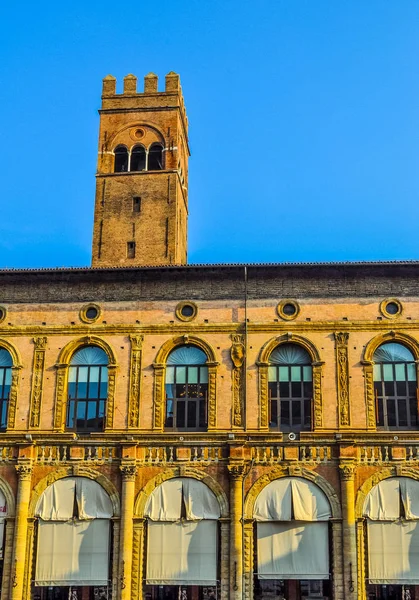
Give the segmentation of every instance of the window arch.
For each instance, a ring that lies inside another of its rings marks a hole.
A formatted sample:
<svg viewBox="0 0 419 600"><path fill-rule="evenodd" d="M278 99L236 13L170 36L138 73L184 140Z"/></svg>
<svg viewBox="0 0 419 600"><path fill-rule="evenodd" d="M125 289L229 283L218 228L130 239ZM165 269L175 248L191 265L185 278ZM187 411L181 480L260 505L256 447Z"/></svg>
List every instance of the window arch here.
<svg viewBox="0 0 419 600"><path fill-rule="evenodd" d="M418 423L417 379L415 358L412 352L404 345L398 342L390 341L382 344L376 349L372 357L375 404L377 426L389 429L417 429Z"/></svg>
<svg viewBox="0 0 419 600"><path fill-rule="evenodd" d="M107 395L108 395L108 356L102 348L93 345L82 347L73 354L70 362L68 378L68 397L66 423L66 428L81 432L102 431L104 427Z"/></svg>
<svg viewBox="0 0 419 600"><path fill-rule="evenodd" d="M310 430L312 426L312 408L313 386L312 362L310 356L306 350L297 344L285 343L274 349L269 358L268 377L269 411L269 426L280 431L295 431Z"/></svg>
<svg viewBox="0 0 419 600"><path fill-rule="evenodd" d="M169 429L198 431L207 429L208 423L208 378L207 355L200 349L195 346L185 345L176 348L170 352L166 362L165 388L166 410L165 427Z"/></svg>
<svg viewBox="0 0 419 600"><path fill-rule="evenodd" d="M135 172L142 171L146 170L146 152L145 148L141 145L137 145L132 149L131 154L130 166L130 170Z"/></svg>
<svg viewBox="0 0 419 600"><path fill-rule="evenodd" d="M9 407L9 402L12 383L12 370L13 362L11 354L5 348L0 348L0 431L5 431L8 425Z"/></svg>
<svg viewBox="0 0 419 600"><path fill-rule="evenodd" d="M157 143L153 143L150 147L148 153L148 170L163 170L163 148L161 144Z"/></svg>
<svg viewBox="0 0 419 600"><path fill-rule="evenodd" d="M129 156L128 149L123 145L118 145L114 151L114 173L121 172L128 172Z"/></svg>

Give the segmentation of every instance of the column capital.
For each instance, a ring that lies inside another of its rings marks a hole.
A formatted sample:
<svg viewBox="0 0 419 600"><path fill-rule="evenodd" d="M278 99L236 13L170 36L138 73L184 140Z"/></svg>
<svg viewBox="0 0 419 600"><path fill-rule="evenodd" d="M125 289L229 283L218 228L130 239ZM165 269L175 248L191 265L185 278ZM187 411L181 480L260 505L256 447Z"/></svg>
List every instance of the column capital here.
<svg viewBox="0 0 419 600"><path fill-rule="evenodd" d="M135 479L137 472L137 468L135 465L131 464L125 464L121 465L120 466L120 470L122 475L123 481L135 481Z"/></svg>
<svg viewBox="0 0 419 600"><path fill-rule="evenodd" d="M31 480L32 472L33 468L32 464L17 464L15 467L20 481L26 481Z"/></svg>
<svg viewBox="0 0 419 600"><path fill-rule="evenodd" d="M241 463L237 464L233 464L227 465L227 469L228 469L230 476L233 480L240 480L244 477L245 471L245 465L244 463Z"/></svg>
<svg viewBox="0 0 419 600"><path fill-rule="evenodd" d="M344 463L339 465L339 469L340 475L342 481L352 481L354 478L355 469L355 465L351 463Z"/></svg>

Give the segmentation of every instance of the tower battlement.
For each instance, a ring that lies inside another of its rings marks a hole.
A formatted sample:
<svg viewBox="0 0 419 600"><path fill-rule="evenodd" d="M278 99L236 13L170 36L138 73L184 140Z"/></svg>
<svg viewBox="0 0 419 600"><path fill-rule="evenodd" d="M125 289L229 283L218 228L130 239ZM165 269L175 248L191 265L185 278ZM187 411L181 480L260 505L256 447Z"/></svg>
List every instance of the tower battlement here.
<svg viewBox="0 0 419 600"><path fill-rule="evenodd" d="M185 122L186 129L188 123L179 75L171 70L165 77L165 87L163 91L158 91L158 76L150 71L144 78L144 87L143 91L137 91L138 78L132 74L126 75L123 80L123 89L122 93L117 93L116 89L117 85L117 80L113 75L108 75L103 79L102 96L102 110L134 110L149 109L155 107L169 107L178 106Z"/></svg>

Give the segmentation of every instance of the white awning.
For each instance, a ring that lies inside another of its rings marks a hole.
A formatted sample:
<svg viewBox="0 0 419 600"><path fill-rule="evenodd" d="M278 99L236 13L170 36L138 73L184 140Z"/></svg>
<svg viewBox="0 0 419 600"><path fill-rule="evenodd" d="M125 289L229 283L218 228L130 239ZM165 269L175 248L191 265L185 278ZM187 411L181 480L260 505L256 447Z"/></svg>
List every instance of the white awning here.
<svg viewBox="0 0 419 600"><path fill-rule="evenodd" d="M109 556L109 520L97 519L89 521L80 521L58 522L44 521L40 519L38 525L38 542L35 581L36 586L82 586L107 585L109 576L108 570Z"/></svg>
<svg viewBox="0 0 419 600"><path fill-rule="evenodd" d="M211 520L202 520L191 522L148 522L147 572L146 576L148 585L215 585L217 578L217 521Z"/></svg>
<svg viewBox="0 0 419 600"><path fill-rule="evenodd" d="M81 520L85 520L99 518L109 518L113 516L113 508L109 497L105 490L95 481L82 477L68 477L56 481L45 490L38 502L36 507L35 516L39 517L45 521L67 521L76 516Z"/></svg>
<svg viewBox="0 0 419 600"><path fill-rule="evenodd" d="M374 521L368 521L367 527L368 535L369 580L370 584L404 584L419 585L419 521L380 522Z"/></svg>
<svg viewBox="0 0 419 600"><path fill-rule="evenodd" d="M414 520L419 519L419 481L404 477L392 477L382 481L372 488L365 500L363 514L369 519L373 521L394 521L402 517L408 520ZM402 516L402 505L404 514Z"/></svg>
<svg viewBox="0 0 419 600"><path fill-rule="evenodd" d="M312 482L306 480L301 478L293 477L295 478L281 478L273 481L264 488L257 498L254 510L254 518L258 521L325 521L331 518L331 514L330 505L325 495L321 489Z"/></svg>
<svg viewBox="0 0 419 600"><path fill-rule="evenodd" d="M329 571L328 524L323 522L312 523L282 522L258 522L257 527L257 545L258 578L263 579L329 579Z"/></svg>
<svg viewBox="0 0 419 600"><path fill-rule="evenodd" d="M148 500L145 509L145 515L153 521L178 521L182 518L192 521L206 519L218 519L220 516L220 509L218 501L214 494L206 485L199 481L192 478L176 478L165 481L161 484L153 491Z"/></svg>

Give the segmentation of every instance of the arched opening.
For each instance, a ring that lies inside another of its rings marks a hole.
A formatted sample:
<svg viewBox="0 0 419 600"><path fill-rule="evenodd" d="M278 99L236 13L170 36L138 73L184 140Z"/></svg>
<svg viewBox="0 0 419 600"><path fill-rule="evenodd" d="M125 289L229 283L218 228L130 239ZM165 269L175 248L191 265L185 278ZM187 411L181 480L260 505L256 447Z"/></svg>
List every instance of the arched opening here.
<svg viewBox="0 0 419 600"><path fill-rule="evenodd" d="M37 504L35 514L37 520L36 535L36 556L33 598L37 600L98 600L102 598L108 598L111 591L110 578L111 519L113 515L112 503L107 493L96 481L83 477L66 477L55 482L44 491Z"/></svg>
<svg viewBox="0 0 419 600"><path fill-rule="evenodd" d="M378 600L403 600L417 598L419 591L419 482L406 477L393 477L382 481L372 488L365 500L363 510L363 514L366 519L366 531L368 551L367 586L368 597Z"/></svg>
<svg viewBox="0 0 419 600"><path fill-rule="evenodd" d="M12 381L12 370L13 362L10 354L5 348L0 348L0 431L5 431L7 428L8 420L9 400Z"/></svg>
<svg viewBox="0 0 419 600"><path fill-rule="evenodd" d="M331 597L330 579L329 520L332 516L329 502L322 490L313 483L302 478L294 477L280 479L273 481L265 487L256 499L253 516L256 522L256 536L257 544L255 578L255 599L260 600L273 597L300 600L316 597L327 599Z"/></svg>
<svg viewBox="0 0 419 600"><path fill-rule="evenodd" d="M268 371L269 403L270 416L269 423L271 428L286 432L291 431L307 431L312 429L312 399L313 393L311 357L306 350L297 344L285 343L276 347L270 355Z"/></svg>
<svg viewBox="0 0 419 600"><path fill-rule="evenodd" d="M136 145L132 150L131 155L130 167L130 171L142 171L146 169L146 152L144 147L140 145Z"/></svg>
<svg viewBox="0 0 419 600"><path fill-rule="evenodd" d="M104 350L96 346L84 346L74 353L70 362L68 377L68 396L66 425L67 429L74 430L80 432L102 431L104 427L106 404L108 389L108 357Z"/></svg>
<svg viewBox="0 0 419 600"><path fill-rule="evenodd" d="M128 170L129 157L128 150L125 146L120 145L115 148L114 153L114 173L121 172L127 172Z"/></svg>
<svg viewBox="0 0 419 600"><path fill-rule="evenodd" d="M149 150L148 155L148 170L163 170L163 147L159 144L152 144Z"/></svg>
<svg viewBox="0 0 419 600"><path fill-rule="evenodd" d="M170 429L181 431L206 431L208 423L208 377L207 356L202 350L192 345L176 347L168 356L166 364L165 390L166 396L166 411L165 428Z"/></svg>
<svg viewBox="0 0 419 600"><path fill-rule="evenodd" d="M377 348L373 356L374 368L373 368L377 426L387 429L417 429L418 423L417 379L415 359L411 351L404 345L394 342L387 342Z"/></svg>
<svg viewBox="0 0 419 600"><path fill-rule="evenodd" d="M215 600L217 596L217 583L219 579L219 553L218 549L220 506L214 493L203 483L192 478L176 478L165 481L153 491L148 500L145 509L147 524L146 574L145 597L151 600Z"/></svg>

